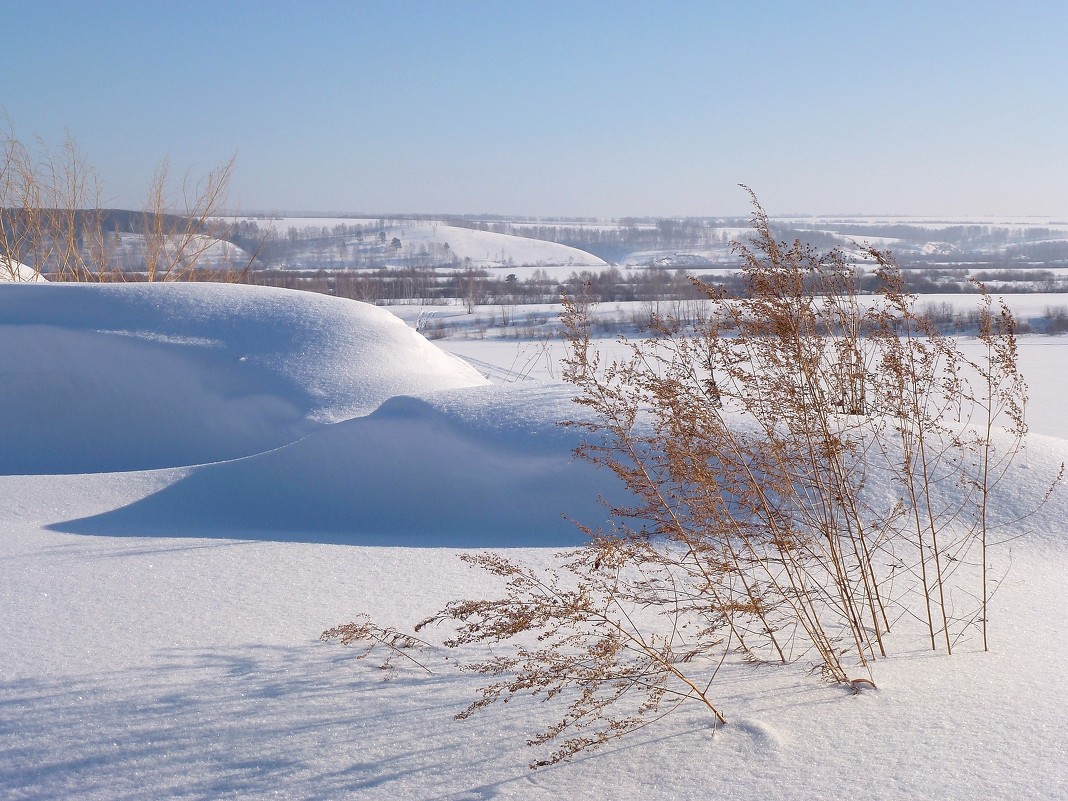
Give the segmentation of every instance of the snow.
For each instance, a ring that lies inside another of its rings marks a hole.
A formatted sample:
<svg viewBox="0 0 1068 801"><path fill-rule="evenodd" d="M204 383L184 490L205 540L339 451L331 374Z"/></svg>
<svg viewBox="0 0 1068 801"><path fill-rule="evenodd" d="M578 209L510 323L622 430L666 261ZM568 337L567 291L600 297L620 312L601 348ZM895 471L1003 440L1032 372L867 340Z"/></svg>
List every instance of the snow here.
<svg viewBox="0 0 1068 801"><path fill-rule="evenodd" d="M153 495L118 510L58 525L57 531L139 537L148 534L399 546L512 547L532 544L560 546L581 544L582 538L573 525L562 518L564 510L586 519L600 514L597 495L619 493L607 476L569 458L577 436L554 425L568 413L568 395L556 386L539 392L491 391L436 393L431 400L400 396L385 402L375 413L320 430L291 445L246 459L205 466Z"/></svg>
<svg viewBox="0 0 1068 801"><path fill-rule="evenodd" d="M906 650L876 664L877 691L854 695L819 681L803 668L725 664L719 698L732 722L714 732L701 712L690 708L573 762L531 773L525 739L554 714L549 705L520 700L461 723L452 718L473 699L480 679L454 670L400 672L389 681L346 648L317 642L320 632L366 611L379 623L407 628L451 599L495 593L495 584L456 559L462 548L498 548L535 565L550 564L558 547L579 539L561 513L592 524L603 516L594 498L619 492L611 478L569 458L577 434L554 423L575 413L554 368L539 369L546 379L490 385L471 368L422 339L384 310L314 295L246 287L182 284L161 286L0 285L0 392L6 413L0 419L0 751L0 797L18 799L284 798L289 799L666 799L671 798L1068 799L1067 638L1065 634L1068 493L1062 492L1016 528L997 558L1009 570L993 605L991 654L969 645L952 657ZM1068 423L1059 411L1068 339L1024 338L1025 365L1043 435L1035 436L993 510L1003 518L1032 505L1068 451ZM526 344L465 341L449 345L507 375Z"/></svg>
<svg viewBox="0 0 1068 801"><path fill-rule="evenodd" d="M426 223L422 224L408 223L388 229L387 235L397 236L405 247L415 250L424 245L447 244L452 255L465 263L469 258L471 266L480 267L524 265L586 267L601 268L608 267L607 262L580 249L548 241L446 225Z"/></svg>
<svg viewBox="0 0 1068 801"><path fill-rule="evenodd" d="M5 342L0 400L3 409L22 410L17 425L0 426L0 473L90 472L147 469L212 462L254 454L292 442L323 425L367 413L395 394L486 384L473 369L439 351L385 310L318 295L244 286L167 284L51 285L4 285L0 294L0 334Z"/></svg>
<svg viewBox="0 0 1068 801"><path fill-rule="evenodd" d="M402 245L395 255L398 261L417 258L421 252L430 252L438 262L456 261L460 268L528 267L606 268L607 262L581 249L549 241L449 225L438 221L316 217L312 218L286 217L273 220L250 218L235 218L250 221L283 237L290 228L301 230L326 228L332 230L339 226L372 226L375 233L384 232L388 241L397 238ZM345 244L351 249L373 245L372 235L360 240L349 238Z"/></svg>
<svg viewBox="0 0 1068 801"><path fill-rule="evenodd" d="M0 283L11 282L46 282L46 279L38 272L29 266L13 260L7 257L0 256Z"/></svg>

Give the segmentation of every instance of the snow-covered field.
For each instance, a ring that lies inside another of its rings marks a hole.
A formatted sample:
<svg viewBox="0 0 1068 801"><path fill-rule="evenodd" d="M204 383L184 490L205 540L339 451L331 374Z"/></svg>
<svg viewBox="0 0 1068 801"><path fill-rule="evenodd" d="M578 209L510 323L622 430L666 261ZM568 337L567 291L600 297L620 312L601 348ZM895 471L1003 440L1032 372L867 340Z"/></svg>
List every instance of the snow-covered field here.
<svg viewBox="0 0 1068 801"><path fill-rule="evenodd" d="M1068 639L1063 625L1068 606L1067 491L1018 526L1000 558L1012 565L992 608L992 653L969 647L952 656L902 652L874 666L880 690L854 695L809 676L804 667L724 666L719 697L732 723L715 731L698 710L685 710L574 762L530 772L526 739L554 713L547 705L518 701L460 723L452 718L473 699L479 678L447 670L433 676L403 668L390 681L347 648L318 642L320 632L366 611L381 624L407 628L451 599L494 593L494 584L456 559L463 548L499 548L535 564L547 564L558 547L582 540L563 513L592 524L605 516L595 497L620 492L612 478L570 458L577 434L554 423L575 413L566 388L538 343L450 341L446 344L497 381L419 337L387 311L333 298L240 285L1 285L0 291L0 643L0 797L16 799L675 799L1068 799ZM1004 488L999 503L1025 506L1068 454L1068 421L1062 413L1068 339L1025 337L1021 356L1032 389L1034 436L1018 473L1030 477Z"/></svg>

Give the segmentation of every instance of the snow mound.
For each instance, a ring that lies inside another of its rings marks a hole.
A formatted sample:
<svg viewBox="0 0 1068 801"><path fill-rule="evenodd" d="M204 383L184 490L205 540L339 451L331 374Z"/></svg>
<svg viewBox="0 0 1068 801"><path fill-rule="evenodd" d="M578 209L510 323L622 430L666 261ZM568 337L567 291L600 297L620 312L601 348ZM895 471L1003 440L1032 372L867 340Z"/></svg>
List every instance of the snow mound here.
<svg viewBox="0 0 1068 801"><path fill-rule="evenodd" d="M326 424L368 413L390 396L486 384L485 380L466 364L435 347L388 312L357 302L286 290L218 284L30 285L0 284L0 400L6 413L0 421L0 474L112 472L198 464L246 456L288 444Z"/></svg>
<svg viewBox="0 0 1068 801"><path fill-rule="evenodd" d="M427 398L399 397L389 400L374 414L333 425L287 447L245 459L201 467L159 492L121 509L54 526L57 531L115 536L183 536L379 545L462 547L559 546L582 543L584 537L564 515L594 526L606 516L598 494L621 501L621 488L611 473L571 459L578 434L556 424L574 412L568 387L543 385L536 388L483 388L435 394Z"/></svg>
<svg viewBox="0 0 1068 801"><path fill-rule="evenodd" d="M29 266L0 255L0 283L13 282L46 282L46 279L38 272Z"/></svg>

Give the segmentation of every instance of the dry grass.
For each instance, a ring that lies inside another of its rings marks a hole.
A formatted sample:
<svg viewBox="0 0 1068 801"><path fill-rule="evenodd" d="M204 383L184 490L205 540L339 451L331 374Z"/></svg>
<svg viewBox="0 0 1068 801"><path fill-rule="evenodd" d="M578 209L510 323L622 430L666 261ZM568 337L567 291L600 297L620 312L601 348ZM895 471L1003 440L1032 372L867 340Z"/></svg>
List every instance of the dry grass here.
<svg viewBox="0 0 1068 801"><path fill-rule="evenodd" d="M109 228L108 211L102 208L102 183L69 134L57 152L40 139L28 143L18 137L9 121L0 138L0 266L21 262L38 275L61 281L120 281L129 279L155 281L209 279L235 281L243 279L257 256L255 252L241 263L219 267L205 274L199 267L206 253L226 232L217 217L224 213L227 189L234 167L233 159L196 181L186 176L174 190L168 160L164 158L151 181L137 231L143 241L143 256L132 274L122 262L118 232Z"/></svg>
<svg viewBox="0 0 1068 801"><path fill-rule="evenodd" d="M627 342L630 356L605 364L591 345L589 307L581 298L568 300L564 317L571 344L565 374L587 414L570 424L587 432L576 455L613 472L631 492L632 504L610 509L606 526L586 529L590 543L566 556L556 570L536 571L494 554L465 558L505 583L501 598L454 601L419 625L448 624L453 632L446 646L465 648L492 645L489 656L466 664L491 680L461 718L516 696L532 696L560 703L561 718L529 740L532 745L558 743L556 750L532 766L554 763L643 727L684 703L702 706L715 726L728 720L715 699L719 667L734 653L751 662L807 662L829 680L856 691L874 688L873 664L896 647L914 649L902 618L922 620L921 643L950 653L969 637L986 649L991 539L990 500L1025 440L1026 386L1018 368L1013 317L984 293L979 311L982 356L972 360L917 307L889 254L868 249L863 267L879 276L880 294L861 297L859 267L838 250L819 252L801 244L774 241L765 213L754 198L754 238L736 247L744 261L747 292L738 298L697 282L711 302L713 313L689 322L655 317L649 337Z"/></svg>

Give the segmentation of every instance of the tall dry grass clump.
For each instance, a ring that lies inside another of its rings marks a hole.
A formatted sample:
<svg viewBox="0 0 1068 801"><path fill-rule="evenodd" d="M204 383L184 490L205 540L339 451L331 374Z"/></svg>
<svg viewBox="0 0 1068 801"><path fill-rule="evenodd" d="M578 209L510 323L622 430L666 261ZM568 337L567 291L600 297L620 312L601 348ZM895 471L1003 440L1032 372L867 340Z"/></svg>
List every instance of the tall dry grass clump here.
<svg viewBox="0 0 1068 801"><path fill-rule="evenodd" d="M102 208L102 183L70 134L57 151L40 139L29 142L18 137L10 123L0 133L0 268L14 275L16 263L25 265L34 275L62 281L167 280L194 280L200 277L203 259L227 234L227 226L218 219L224 212L229 182L233 172L234 158L196 181L187 176L176 186L165 158L151 179L143 209L135 213ZM254 261L255 254L237 263L218 265L208 273L212 279L239 280ZM136 235L134 265L124 253L118 221L122 220L121 232Z"/></svg>
<svg viewBox="0 0 1068 801"><path fill-rule="evenodd" d="M988 648L988 608L996 583L990 556L999 536L990 501L1024 443L1027 393L1017 359L1014 317L982 292L977 355L934 327L930 315L919 311L889 253L866 248L859 259L775 240L769 219L754 197L753 238L735 246L744 263L746 294L735 297L695 280L710 309L683 322L656 316L648 337L627 342L624 357L605 362L592 343L589 304L582 298L567 300L564 321L571 343L565 374L586 413L567 424L585 431L577 456L614 473L629 491L630 504L610 508L606 526L585 529L589 544L564 556L555 569L535 570L495 553L463 557L504 584L500 598L456 600L418 625L451 627L446 646L490 649L465 667L490 679L461 718L522 695L559 703L562 714L529 741L558 747L532 766L551 764L648 725L685 703L703 708L714 726L728 722L716 684L726 664L802 662L852 691L875 686L873 663L893 652L929 648L950 654L966 639ZM861 293L862 272L877 279L878 293Z"/></svg>
<svg viewBox="0 0 1068 801"><path fill-rule="evenodd" d="M855 689L875 685L871 665L893 649L915 649L917 639L948 654L973 631L986 650L994 528L990 500L1024 443L1026 386L1019 370L1013 316L982 293L978 357L968 357L956 339L940 333L918 308L889 254L868 248L859 264L837 249L828 252L775 240L767 216L754 197L753 239L736 247L744 262L747 295L730 298L713 286L695 282L709 300L710 312L685 327L671 318L654 318L650 337L628 342L629 356L605 364L592 345L586 304L570 300L563 318L571 340L565 375L588 414L569 424L587 431L577 456L614 472L635 499L631 505L611 508L611 520L555 572L541 574L499 556L468 556L470 562L504 579L506 592L500 599L456 601L421 625L449 621L458 628L449 645L515 642L514 652L471 664L470 669L496 678L464 716L502 699L525 694L566 698L564 716L530 742L563 741L545 765L643 726L682 703L698 703L720 724L727 720L715 698L715 677L731 652L753 662L810 662L828 679ZM875 294L860 293L861 270L876 274L881 289Z"/></svg>
<svg viewBox="0 0 1068 801"><path fill-rule="evenodd" d="M86 280L110 269L110 245L101 226L97 225L101 192L99 180L69 134L57 154L38 141L34 148L17 137L9 127L0 134L0 270L6 265L14 279L13 264L22 263L38 276L45 272Z"/></svg>

